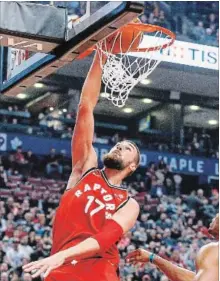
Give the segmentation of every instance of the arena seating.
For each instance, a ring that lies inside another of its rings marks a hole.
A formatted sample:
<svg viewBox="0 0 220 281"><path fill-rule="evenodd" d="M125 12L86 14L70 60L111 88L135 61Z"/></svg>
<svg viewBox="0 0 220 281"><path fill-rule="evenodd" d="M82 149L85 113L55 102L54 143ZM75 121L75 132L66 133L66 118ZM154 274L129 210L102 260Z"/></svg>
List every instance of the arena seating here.
<svg viewBox="0 0 220 281"><path fill-rule="evenodd" d="M141 20L145 23L156 24L172 30L177 34L177 39L184 41L197 43L201 44L214 46L218 46L219 37L219 33L218 6L218 2L213 1L205 2L192 1L184 2L166 1L169 7L160 2L155 3L156 8L153 13L146 10L145 14L141 16Z"/></svg>
<svg viewBox="0 0 220 281"><path fill-rule="evenodd" d="M206 186L205 193L200 189L191 192L191 194L178 194L164 183L163 184L166 190L163 194L163 189L159 188L154 193L154 172L160 177L159 173L163 173L166 169L161 163L157 163L154 170L151 166L147 171L146 176L138 181L124 182L123 185L127 187L131 196L132 196L139 202L141 209L140 215L134 228L129 232L125 236L118 245L121 256L120 270L121 280L126 281L130 280L141 281L151 280L160 281L168 281L158 271L151 267L146 266L145 268L139 269L129 266L124 263L124 258L128 252L138 247L144 247L184 267L194 270L194 262L195 253L203 244L208 243L210 239L207 235L207 227L211 219L218 212L218 192L210 186ZM52 222L55 210L64 191L66 186L66 181L61 179L57 180L47 178L47 174L36 177L25 174L15 175L10 175L15 172L12 167L4 168L6 182L0 181L5 184L0 190L0 236L1 240L0 257L0 268L1 280L6 281L28 281L32 280L31 275L22 273L21 266L28 262L48 255L51 247ZM209 195L206 194L208 189L210 189ZM0 164L4 166L4 161ZM174 177L170 173L169 177Z"/></svg>
<svg viewBox="0 0 220 281"><path fill-rule="evenodd" d="M38 116L33 116L26 109L15 106L14 107L10 107L2 113L0 112L0 128L1 132L16 132L31 135L60 138L68 140L71 140L73 128L69 126L71 121L72 125L75 123L75 118L69 114L62 113L62 114L55 118L51 116L50 112L44 115L44 119L40 118L39 117L42 113ZM138 146L151 150L164 151L181 154L218 158L218 133L211 130L207 131L201 128L189 128L185 127L185 142L184 146L180 146L179 142L171 145L170 137L165 137L162 131L161 135L147 134L146 137L140 137L138 141ZM108 136L101 134L95 134L94 142L100 143L113 144L118 140L126 138L126 133L124 132L119 136L119 131L112 136L110 131ZM14 114L20 112L16 119ZM28 114L26 118L20 117L18 116L22 116ZM57 127L57 119L60 123L59 127ZM44 124L42 124L42 120L44 120Z"/></svg>
<svg viewBox="0 0 220 281"><path fill-rule="evenodd" d="M147 265L141 268L135 268L125 263L125 256L131 251L140 247L146 248L164 258L188 269L195 271L195 255L203 245L212 241L208 233L208 225L219 209L219 191L216 185L217 176L207 176L201 172L201 176L177 173L173 173L166 163L160 161L147 163L147 167L141 167L130 177L122 183L127 189L130 196L136 199L140 206L140 214L135 225L122 239L118 244L121 258L120 263L120 281L169 281L156 267ZM62 195L66 188L68 177L71 171L71 159L65 154L56 154L55 158L57 162L54 170L51 164L51 155L35 155L22 151L22 147L13 145L11 151L0 151L0 281L33 281L31 274L22 272L22 266L32 261L47 257L50 253L52 242L52 227L55 213ZM199 1L160 1L154 2L155 8L153 13L147 9L140 18L142 22L159 25L170 29L177 34L177 40L213 46L218 46L219 27L218 20L218 2L214 1L205 2ZM2 103L0 107L0 129L1 133L25 134L28 139L37 136L48 138L55 138L61 141L66 140L70 143L76 116L62 112L55 108L51 110L47 108L40 114L29 112L27 108L15 105L4 108ZM178 140L171 144L170 137L162 133L156 135L152 134L140 135L135 133L136 140L140 148L145 148L150 151L167 152L189 156L189 162L193 156L212 158L218 158L218 138L217 129L210 130L184 127L184 144L180 145ZM68 8L69 28L73 28L71 24L85 13L86 1L40 1L36 3L47 5L58 5ZM109 122L108 127L108 134L100 129L96 128L94 143L114 145L118 141L128 137L126 131L112 130ZM41 281L41 277L33 280Z"/></svg>
<svg viewBox="0 0 220 281"><path fill-rule="evenodd" d="M197 43L206 45L217 46L219 45L219 22L218 7L219 3L215 1L204 2L200 1L189 1L185 2L169 1L159 1L154 3L155 7L154 12L147 10L147 4L144 14L140 18L142 22L163 26L164 27L170 29L177 34L177 39L184 41ZM67 8L68 12L69 26L70 30L72 27L72 23L84 15L86 11L86 1L78 2L80 1L39 1L39 3L46 5L53 5ZM97 7L101 3L97 2ZM104 2L108 1L101 1Z"/></svg>

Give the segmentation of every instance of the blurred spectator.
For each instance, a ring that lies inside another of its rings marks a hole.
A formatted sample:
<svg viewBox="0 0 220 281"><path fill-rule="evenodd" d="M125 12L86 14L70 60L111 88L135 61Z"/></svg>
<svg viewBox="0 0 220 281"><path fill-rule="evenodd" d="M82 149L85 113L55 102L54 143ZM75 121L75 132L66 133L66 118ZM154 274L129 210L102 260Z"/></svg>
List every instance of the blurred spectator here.
<svg viewBox="0 0 220 281"><path fill-rule="evenodd" d="M147 190L150 190L153 178L155 178L155 173L156 167L154 162L150 162L149 165L148 169L147 167L146 178L146 182Z"/></svg>
<svg viewBox="0 0 220 281"><path fill-rule="evenodd" d="M68 178L71 173L72 167L72 165L71 158L67 156L66 149L65 151L64 149L60 151L60 154L58 159L58 163L62 168L63 178L66 179Z"/></svg>
<svg viewBox="0 0 220 281"><path fill-rule="evenodd" d="M151 191L150 192L150 196L151 194L152 198L158 197L162 197L162 196L167 194L167 192L166 187L160 184L155 184L157 185L152 185Z"/></svg>
<svg viewBox="0 0 220 281"><path fill-rule="evenodd" d="M190 209L194 209L194 210L199 208L202 204L202 201L196 196L195 191L192 191L190 195L191 196L186 196L184 197L186 201L188 206Z"/></svg>
<svg viewBox="0 0 220 281"><path fill-rule="evenodd" d="M18 119L17 118L13 118L12 121L13 126L14 125L18 124Z"/></svg>
<svg viewBox="0 0 220 281"><path fill-rule="evenodd" d="M32 150L28 150L25 154L25 158L28 163L28 174L30 175L34 174L34 172L33 168L37 169L38 167L38 159L36 155L34 154L33 154Z"/></svg>
<svg viewBox="0 0 220 281"><path fill-rule="evenodd" d="M212 13L210 15L209 13L209 18L208 18L210 26L212 24L217 24L218 22L216 14Z"/></svg>
<svg viewBox="0 0 220 281"><path fill-rule="evenodd" d="M4 217L4 210L2 207L0 210L0 237L2 237L2 235L5 231L7 227L6 219Z"/></svg>
<svg viewBox="0 0 220 281"><path fill-rule="evenodd" d="M68 127L67 131L63 133L62 132L61 138L64 139L71 139L72 137L73 131L71 127Z"/></svg>
<svg viewBox="0 0 220 281"><path fill-rule="evenodd" d="M33 280L31 274L29 273L24 273L23 276L22 281L32 281Z"/></svg>
<svg viewBox="0 0 220 281"><path fill-rule="evenodd" d="M198 189L197 192L197 198L202 201L203 200L205 199L204 195L204 191L202 189Z"/></svg>
<svg viewBox="0 0 220 281"><path fill-rule="evenodd" d="M43 236L43 235L46 230L46 221L45 214L40 214L39 212L38 217L38 224L37 222L34 226L35 233L38 235Z"/></svg>
<svg viewBox="0 0 220 281"><path fill-rule="evenodd" d="M176 196L180 196L181 192L181 188L182 178L179 174L175 174L173 177L174 182L175 186L175 194Z"/></svg>
<svg viewBox="0 0 220 281"><path fill-rule="evenodd" d="M204 23L202 21L198 21L198 23L192 31L192 35L194 36L195 40L200 41L204 40L205 34L206 34L205 32Z"/></svg>
<svg viewBox="0 0 220 281"><path fill-rule="evenodd" d="M53 148L52 148L49 155L45 157L46 172L49 178L50 177L51 177L52 172L54 177L54 173L58 172L60 176L61 174L62 176L63 167L58 163L59 157L56 153L56 150Z"/></svg>
<svg viewBox="0 0 220 281"><path fill-rule="evenodd" d="M23 254L23 258L25 258L29 260L31 255L34 251L32 247L28 244L28 236L26 236L28 235L24 236L21 240L19 247L20 252Z"/></svg>
<svg viewBox="0 0 220 281"><path fill-rule="evenodd" d="M206 28L205 33L205 34L204 38L200 41L202 44L213 45L215 44L215 39L213 35L213 30L210 28Z"/></svg>
<svg viewBox="0 0 220 281"><path fill-rule="evenodd" d="M0 188L6 188L6 184L8 180L7 178L7 174L6 171L5 171L3 166L0 166Z"/></svg>
<svg viewBox="0 0 220 281"><path fill-rule="evenodd" d="M18 171L22 173L26 173L28 166L28 160L25 159L25 156L23 152L22 153L22 148L20 147L18 147L16 152L14 156L15 163L15 167Z"/></svg>
<svg viewBox="0 0 220 281"><path fill-rule="evenodd" d="M113 135L111 139L111 143L114 144L118 143L120 140L119 134L117 133Z"/></svg>
<svg viewBox="0 0 220 281"><path fill-rule="evenodd" d="M18 239L14 238L12 242L12 244L7 251L6 256L8 260L10 266L14 268L16 268L22 266L22 259L25 257L23 252L19 248L20 243Z"/></svg>
<svg viewBox="0 0 220 281"><path fill-rule="evenodd" d="M8 272L5 272L1 273L0 279L1 278L0 280L3 281L9 281L9 276Z"/></svg>

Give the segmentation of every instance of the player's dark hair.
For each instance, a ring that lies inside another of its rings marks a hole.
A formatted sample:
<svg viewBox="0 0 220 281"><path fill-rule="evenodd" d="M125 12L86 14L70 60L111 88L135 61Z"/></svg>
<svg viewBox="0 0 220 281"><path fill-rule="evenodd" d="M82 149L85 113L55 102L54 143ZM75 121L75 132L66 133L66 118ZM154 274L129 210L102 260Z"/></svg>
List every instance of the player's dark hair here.
<svg viewBox="0 0 220 281"><path fill-rule="evenodd" d="M128 140L126 141L130 143L136 148L137 154L136 160L137 168L140 164L140 160L141 156L140 155L140 151L137 145L135 145L137 144L132 141Z"/></svg>

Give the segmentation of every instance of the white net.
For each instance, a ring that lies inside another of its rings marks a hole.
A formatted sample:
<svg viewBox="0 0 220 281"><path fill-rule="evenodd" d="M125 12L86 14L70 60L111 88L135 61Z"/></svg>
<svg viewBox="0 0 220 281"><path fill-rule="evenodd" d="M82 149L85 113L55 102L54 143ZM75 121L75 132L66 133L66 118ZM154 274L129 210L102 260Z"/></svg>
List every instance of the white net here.
<svg viewBox="0 0 220 281"><path fill-rule="evenodd" d="M97 50L100 56L101 66L103 71L102 80L105 86L104 90L108 99L111 100L114 105L118 107L123 107L125 104L133 87L142 80L147 78L157 66L160 62L162 57L161 52L165 44L169 44L172 39L169 35L164 34L163 31L157 31L149 36L145 36L142 31L135 32L135 36L126 51L122 45L123 33L119 30L115 36L110 48L106 39L105 39L97 44ZM120 52L117 54L113 54L115 43L120 48ZM138 39L139 41L137 49L133 52L132 48L137 42ZM107 56L107 60L105 64L102 64L102 56ZM142 48L146 49L143 52Z"/></svg>

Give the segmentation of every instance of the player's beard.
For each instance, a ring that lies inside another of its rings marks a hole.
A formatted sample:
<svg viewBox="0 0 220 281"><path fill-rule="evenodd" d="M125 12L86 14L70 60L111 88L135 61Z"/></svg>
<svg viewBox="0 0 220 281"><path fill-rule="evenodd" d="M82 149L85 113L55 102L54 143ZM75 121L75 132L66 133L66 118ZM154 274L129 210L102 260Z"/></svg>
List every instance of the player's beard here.
<svg viewBox="0 0 220 281"><path fill-rule="evenodd" d="M123 170L125 168L123 163L121 159L118 159L114 157L114 156L110 154L106 154L103 158L103 162L106 168L114 169L119 170Z"/></svg>

